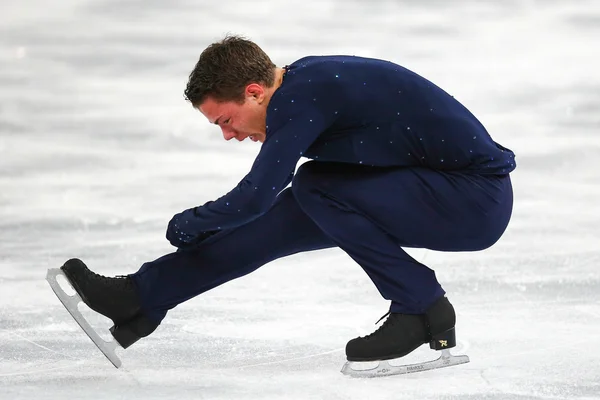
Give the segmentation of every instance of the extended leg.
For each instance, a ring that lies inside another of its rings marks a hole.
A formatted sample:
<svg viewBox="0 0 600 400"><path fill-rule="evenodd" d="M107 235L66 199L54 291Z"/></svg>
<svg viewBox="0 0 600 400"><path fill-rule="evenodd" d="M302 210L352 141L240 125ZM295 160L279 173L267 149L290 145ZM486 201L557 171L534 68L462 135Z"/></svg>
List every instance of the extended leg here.
<svg viewBox="0 0 600 400"><path fill-rule="evenodd" d="M336 246L298 206L290 189L281 193L273 206L266 214L247 224L212 236L192 250L180 251L166 255L154 261L146 263L136 273L131 275L142 301L142 309L149 318L158 323L163 319L168 310L189 299L224 283L247 274L267 263L279 258L300 252L329 248Z"/></svg>
<svg viewBox="0 0 600 400"><path fill-rule="evenodd" d="M152 262L145 263L139 271L127 277L106 278L93 272L80 260L74 258L66 262L61 269L81 299L93 310L113 320L114 324L110 331L121 347L126 348L154 331L171 308L195 296L233 279L240 277L275 259L299 252L321 249L335 246L299 207L290 189L282 192L271 209L262 216L243 226L219 233L206 239L195 248L166 255ZM86 330L90 337L117 367L120 363L113 351ZM78 321L72 311L74 302L59 291L57 295ZM49 279L51 285L56 282Z"/></svg>

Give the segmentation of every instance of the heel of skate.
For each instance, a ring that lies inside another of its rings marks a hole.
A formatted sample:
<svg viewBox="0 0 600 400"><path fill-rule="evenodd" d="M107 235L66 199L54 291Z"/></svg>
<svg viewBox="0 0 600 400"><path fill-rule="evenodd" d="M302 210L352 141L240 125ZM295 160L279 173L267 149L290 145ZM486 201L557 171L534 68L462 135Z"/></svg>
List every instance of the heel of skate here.
<svg viewBox="0 0 600 400"><path fill-rule="evenodd" d="M141 338L133 332L128 325L120 326L115 325L109 329L109 330L114 339L125 349L129 347L138 340Z"/></svg>
<svg viewBox="0 0 600 400"><path fill-rule="evenodd" d="M434 350L442 350L452 348L456 346L456 340L455 327L436 335L433 335L430 344L430 348Z"/></svg>
<svg viewBox="0 0 600 400"><path fill-rule="evenodd" d="M116 325L110 328L110 332L116 341L125 349L143 337L147 336L153 332L159 325L151 321L142 314L138 314L131 320L121 325Z"/></svg>

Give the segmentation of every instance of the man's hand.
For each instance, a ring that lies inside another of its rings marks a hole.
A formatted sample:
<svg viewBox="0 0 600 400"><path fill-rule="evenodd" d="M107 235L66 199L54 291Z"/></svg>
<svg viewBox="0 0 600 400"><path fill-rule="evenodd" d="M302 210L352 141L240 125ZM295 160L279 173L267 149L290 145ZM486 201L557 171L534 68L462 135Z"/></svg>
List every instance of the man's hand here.
<svg viewBox="0 0 600 400"><path fill-rule="evenodd" d="M207 238L218 232L219 231L199 232L194 229L194 219L197 218L195 214L196 207L195 207L177 214L172 218L168 225L166 236L167 240L175 247L180 248L190 247L195 245Z"/></svg>

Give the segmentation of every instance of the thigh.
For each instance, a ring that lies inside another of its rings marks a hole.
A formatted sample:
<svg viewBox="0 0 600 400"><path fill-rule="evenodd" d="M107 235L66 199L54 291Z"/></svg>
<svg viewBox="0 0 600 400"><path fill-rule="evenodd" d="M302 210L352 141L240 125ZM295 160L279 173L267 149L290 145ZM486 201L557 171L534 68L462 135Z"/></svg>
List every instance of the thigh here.
<svg viewBox="0 0 600 400"><path fill-rule="evenodd" d="M273 206L264 214L244 225L231 229L222 231L210 237L191 250L197 252L202 259L210 260L216 264L263 264L282 257L301 252L335 247L335 245L301 209L298 204L289 187L279 194Z"/></svg>
<svg viewBox="0 0 600 400"><path fill-rule="evenodd" d="M505 230L512 212L512 189L509 177L475 175L456 172L444 172L423 168L377 168L334 163L309 162L303 165L299 174L309 178L301 178L302 184L309 185L342 206L364 215L396 239L400 245L408 247L419 247L445 251L463 251L484 249L496 242Z"/></svg>

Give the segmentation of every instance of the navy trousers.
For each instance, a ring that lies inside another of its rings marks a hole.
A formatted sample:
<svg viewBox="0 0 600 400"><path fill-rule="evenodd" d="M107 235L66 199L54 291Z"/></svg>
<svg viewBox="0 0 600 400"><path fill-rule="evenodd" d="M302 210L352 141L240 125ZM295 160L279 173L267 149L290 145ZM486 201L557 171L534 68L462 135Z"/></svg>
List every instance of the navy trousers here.
<svg viewBox="0 0 600 400"><path fill-rule="evenodd" d="M131 275L142 301L143 310L150 319L160 322L171 308L219 285L247 274L276 259L297 253L338 246L363 268L384 298L391 301L390 311L412 314L422 313L445 293L432 270L409 256L401 247L424 248L442 251L478 251L492 246L505 231L512 213L513 194L509 176L484 175L456 172L444 172L421 168L383 168L310 161L299 168L289 188L281 192L270 210L258 218L242 226L217 233L193 248L168 254L154 261L143 264L139 271Z"/></svg>

